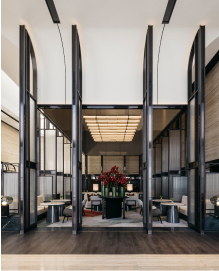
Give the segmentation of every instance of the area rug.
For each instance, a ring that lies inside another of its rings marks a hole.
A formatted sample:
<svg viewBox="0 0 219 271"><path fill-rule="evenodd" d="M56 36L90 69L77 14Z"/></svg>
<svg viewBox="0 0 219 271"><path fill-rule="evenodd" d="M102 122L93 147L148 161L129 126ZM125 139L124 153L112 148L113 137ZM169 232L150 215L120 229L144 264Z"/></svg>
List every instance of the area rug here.
<svg viewBox="0 0 219 271"><path fill-rule="evenodd" d="M90 217L101 216L102 214L102 212L94 211L91 212L90 210L84 210L85 216Z"/></svg>

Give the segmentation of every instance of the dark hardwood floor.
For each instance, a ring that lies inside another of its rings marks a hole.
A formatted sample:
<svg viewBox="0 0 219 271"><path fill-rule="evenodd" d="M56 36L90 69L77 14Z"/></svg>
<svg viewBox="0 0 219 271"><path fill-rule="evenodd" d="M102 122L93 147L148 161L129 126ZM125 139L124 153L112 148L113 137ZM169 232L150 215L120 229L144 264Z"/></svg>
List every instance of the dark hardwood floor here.
<svg viewBox="0 0 219 271"><path fill-rule="evenodd" d="M165 232L159 231L155 231L151 236L142 231L82 231L77 235L73 235L70 230L61 230L47 231L40 229L42 230L33 230L23 235L13 232L2 232L2 249L1 247L2 254L219 254L219 233L208 233L204 235L201 235L193 231L172 231Z"/></svg>

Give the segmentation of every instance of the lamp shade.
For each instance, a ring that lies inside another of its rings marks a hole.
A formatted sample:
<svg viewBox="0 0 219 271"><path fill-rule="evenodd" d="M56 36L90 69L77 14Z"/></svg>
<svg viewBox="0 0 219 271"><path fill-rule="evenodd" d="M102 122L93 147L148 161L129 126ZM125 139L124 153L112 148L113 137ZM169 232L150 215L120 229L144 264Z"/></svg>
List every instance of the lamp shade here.
<svg viewBox="0 0 219 271"><path fill-rule="evenodd" d="M13 198L9 196L1 196L1 205L5 206L11 204L13 202Z"/></svg>
<svg viewBox="0 0 219 271"><path fill-rule="evenodd" d="M99 189L99 184L93 184L93 191L98 191Z"/></svg>
<svg viewBox="0 0 219 271"><path fill-rule="evenodd" d="M131 191L129 192L133 191L133 184L127 184L127 191Z"/></svg>

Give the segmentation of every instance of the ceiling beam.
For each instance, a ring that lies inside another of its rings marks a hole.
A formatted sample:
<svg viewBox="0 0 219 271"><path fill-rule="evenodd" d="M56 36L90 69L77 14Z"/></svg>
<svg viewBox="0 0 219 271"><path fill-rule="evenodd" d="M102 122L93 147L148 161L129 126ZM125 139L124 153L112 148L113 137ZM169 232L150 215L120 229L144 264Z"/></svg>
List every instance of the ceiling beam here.
<svg viewBox="0 0 219 271"><path fill-rule="evenodd" d="M53 0L45 0L51 16L53 21L53 23L59 24L60 22L58 14L54 3Z"/></svg>
<svg viewBox="0 0 219 271"><path fill-rule="evenodd" d="M172 13L176 3L176 0L169 0L167 5L165 13L163 19L162 24L169 24L170 19L172 15Z"/></svg>

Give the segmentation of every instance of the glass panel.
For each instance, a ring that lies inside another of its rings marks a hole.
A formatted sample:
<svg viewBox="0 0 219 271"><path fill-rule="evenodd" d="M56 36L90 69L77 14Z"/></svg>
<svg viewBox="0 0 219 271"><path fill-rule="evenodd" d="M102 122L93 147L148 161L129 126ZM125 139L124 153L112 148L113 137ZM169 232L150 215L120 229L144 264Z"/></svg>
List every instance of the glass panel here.
<svg viewBox="0 0 219 271"><path fill-rule="evenodd" d="M71 174L70 165L71 157L70 144L64 144L64 174Z"/></svg>
<svg viewBox="0 0 219 271"><path fill-rule="evenodd" d="M173 197L175 202L181 202L182 198L183 195L187 195L187 177L173 177Z"/></svg>
<svg viewBox="0 0 219 271"><path fill-rule="evenodd" d="M161 174L161 144L155 144L155 149L156 155L155 153L156 165L156 173L154 174Z"/></svg>
<svg viewBox="0 0 219 271"><path fill-rule="evenodd" d="M181 168L184 168L185 166L185 130L181 130Z"/></svg>
<svg viewBox="0 0 219 271"><path fill-rule="evenodd" d="M44 170L44 130L41 130L40 133L40 170Z"/></svg>
<svg viewBox="0 0 219 271"><path fill-rule="evenodd" d="M4 174L3 176L4 184L3 182L4 191L2 191L2 195L7 196L9 196L13 198L13 202L9 205L9 212L12 213L18 213L18 173L2 173Z"/></svg>
<svg viewBox="0 0 219 271"><path fill-rule="evenodd" d="M180 138L180 130L170 130L169 133L169 170L180 170L181 166L180 161L181 156L180 155L180 149L181 145Z"/></svg>
<svg viewBox="0 0 219 271"><path fill-rule="evenodd" d="M35 103L33 99L31 97L30 99L30 161L35 162Z"/></svg>
<svg viewBox="0 0 219 271"><path fill-rule="evenodd" d="M189 109L190 115L189 120L189 137L190 141L189 152L188 158L189 162L194 162L195 160L195 98L194 98L190 101L189 105Z"/></svg>
<svg viewBox="0 0 219 271"><path fill-rule="evenodd" d="M33 69L31 56L30 58L30 92L33 96Z"/></svg>
<svg viewBox="0 0 219 271"><path fill-rule="evenodd" d="M155 198L155 184L156 178L152 178L152 197Z"/></svg>
<svg viewBox="0 0 219 271"><path fill-rule="evenodd" d="M168 172L168 137L163 137L162 140L162 172Z"/></svg>
<svg viewBox="0 0 219 271"><path fill-rule="evenodd" d="M50 200L52 197L52 178L53 180L52 176L41 176L37 178L38 182L38 196L42 195L43 197L43 201L50 201Z"/></svg>
<svg viewBox="0 0 219 271"><path fill-rule="evenodd" d="M156 177L156 185L155 190L156 188L156 193L155 197L158 198L160 197L161 193L161 178L160 177Z"/></svg>
<svg viewBox="0 0 219 271"><path fill-rule="evenodd" d="M82 152L82 173L84 176L85 172L85 156Z"/></svg>
<svg viewBox="0 0 219 271"><path fill-rule="evenodd" d="M40 129L44 129L44 117L41 113L40 116Z"/></svg>
<svg viewBox="0 0 219 271"><path fill-rule="evenodd" d="M49 127L49 129L53 129L54 127L50 122Z"/></svg>
<svg viewBox="0 0 219 271"><path fill-rule="evenodd" d="M57 137L57 172L63 172L63 158L64 160L63 151L63 147L64 149L63 142L63 137Z"/></svg>
<svg viewBox="0 0 219 271"><path fill-rule="evenodd" d="M35 209L35 171L34 169L30 169L30 225L36 222L36 219L35 214L36 216Z"/></svg>
<svg viewBox="0 0 219 271"><path fill-rule="evenodd" d="M63 196L63 176L57 176L57 194L60 194L60 196Z"/></svg>
<svg viewBox="0 0 219 271"><path fill-rule="evenodd" d="M190 200L190 205L189 222L194 225L195 225L195 169L191 169L190 171L189 169L189 176L190 192L189 198Z"/></svg>
<svg viewBox="0 0 219 271"><path fill-rule="evenodd" d="M64 177L64 199L71 199L71 178L69 177Z"/></svg>
<svg viewBox="0 0 219 271"><path fill-rule="evenodd" d="M163 175L162 180L162 195L164 199L167 199L168 197L168 177L164 177Z"/></svg>
<svg viewBox="0 0 219 271"><path fill-rule="evenodd" d="M214 205L211 203L210 198L216 195L219 195L219 173L206 173L206 212L209 212L214 213Z"/></svg>
<svg viewBox="0 0 219 271"><path fill-rule="evenodd" d="M56 168L56 131L54 130L45 130L45 170L55 170Z"/></svg>

